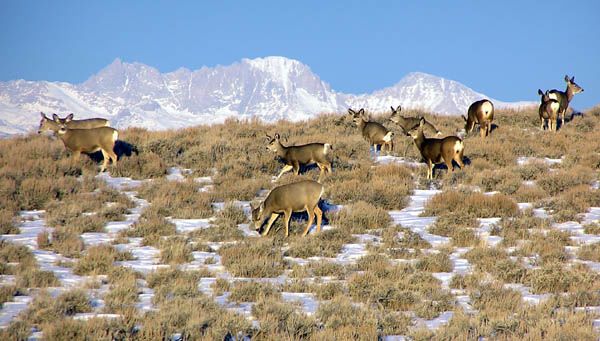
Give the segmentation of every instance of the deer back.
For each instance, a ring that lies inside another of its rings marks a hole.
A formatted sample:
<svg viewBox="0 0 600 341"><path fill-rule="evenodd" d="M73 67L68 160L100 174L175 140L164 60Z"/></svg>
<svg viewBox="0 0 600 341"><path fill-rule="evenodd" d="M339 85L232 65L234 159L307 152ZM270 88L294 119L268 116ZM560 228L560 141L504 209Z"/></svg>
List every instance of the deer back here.
<svg viewBox="0 0 600 341"><path fill-rule="evenodd" d="M485 98L484 100L480 100L475 102L471 104L468 110L468 116L467 120L471 122L483 123L484 122L490 122L493 120L494 110L493 103Z"/></svg>
<svg viewBox="0 0 600 341"><path fill-rule="evenodd" d="M317 143L311 143L303 145L287 147L286 156L285 155L286 160L292 161L294 160L304 164L313 161L322 163L327 162L327 157L331 147L329 144Z"/></svg>
<svg viewBox="0 0 600 341"><path fill-rule="evenodd" d="M301 181L276 187L269 194L263 203L265 212L281 212L285 210L300 211L305 209L305 207L313 207L317 205L323 193L324 187L318 182L310 180Z"/></svg>
<svg viewBox="0 0 600 341"><path fill-rule="evenodd" d="M97 127L99 128L83 129L64 129L59 130L59 136L67 148L68 148L74 151L91 152L101 149L110 149L111 151L118 138L118 133L116 129L109 127Z"/></svg>

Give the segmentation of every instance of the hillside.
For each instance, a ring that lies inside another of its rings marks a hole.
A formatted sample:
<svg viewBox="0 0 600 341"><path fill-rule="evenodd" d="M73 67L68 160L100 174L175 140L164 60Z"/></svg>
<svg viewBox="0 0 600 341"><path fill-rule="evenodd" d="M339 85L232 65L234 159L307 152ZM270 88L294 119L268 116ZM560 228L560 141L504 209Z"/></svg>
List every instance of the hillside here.
<svg viewBox="0 0 600 341"><path fill-rule="evenodd" d="M168 131L149 131L137 128L123 129L119 139L137 147L139 154L125 155L104 174L97 174L98 163L84 156L78 161L71 160L60 141L33 134L0 140L0 162L0 340L35 338L182 339L306 339L310 340L399 338L426 339L563 339L594 340L600 338L600 160L599 111L595 109L568 122L557 132L539 131L536 110L498 110L492 135L482 141L476 133L465 138L465 168L451 172L436 166L434 180L428 181L417 151L407 137L398 134L393 155L372 157L368 145L342 113L317 116L306 123L227 120L221 124ZM290 173L273 183L282 166L266 148L265 135L278 132L291 144L328 141L334 145L333 173L325 177L322 207L325 219L324 230L301 237L306 215L294 215L289 238L283 236L281 217L268 236L260 236L250 222L250 202L259 201L277 185L318 177L318 169L307 167L298 177ZM461 132L463 121L456 117L427 114L427 119L445 133ZM406 160L402 157L405 146L410 144Z"/></svg>

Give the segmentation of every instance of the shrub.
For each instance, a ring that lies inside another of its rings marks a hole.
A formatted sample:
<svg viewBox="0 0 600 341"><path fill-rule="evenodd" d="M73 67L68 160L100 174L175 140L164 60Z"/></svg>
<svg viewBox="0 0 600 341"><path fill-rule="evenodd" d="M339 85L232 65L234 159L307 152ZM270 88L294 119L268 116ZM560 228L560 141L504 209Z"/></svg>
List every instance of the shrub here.
<svg viewBox="0 0 600 341"><path fill-rule="evenodd" d="M516 216L519 212L518 207L514 200L507 196L502 194L487 195L480 193L467 193L456 191L446 191L432 197L426 204L423 216L435 216L444 214L446 212L453 212L462 216L470 216L480 218L505 217Z"/></svg>
<svg viewBox="0 0 600 341"><path fill-rule="evenodd" d="M93 246L88 249L86 253L74 266L73 272L80 275L89 274L107 274L112 267L115 261L131 260L131 255L127 252L120 252L110 245L99 245L97 246Z"/></svg>
<svg viewBox="0 0 600 341"><path fill-rule="evenodd" d="M297 238L291 242L289 248L285 253L286 256L305 258L317 256L324 257L335 257L341 250L344 245L353 241L355 239L347 232L339 227L334 229L328 230L302 237Z"/></svg>
<svg viewBox="0 0 600 341"><path fill-rule="evenodd" d="M229 300L233 301L237 303L244 302L255 302L261 297L269 298L270 297L280 297L280 294L275 287L271 284L266 282L244 281L240 281L234 283L231 289Z"/></svg>
<svg viewBox="0 0 600 341"><path fill-rule="evenodd" d="M354 233L363 233L375 229L384 229L390 225L391 219L387 211L365 202L358 202L346 206L333 216L331 220L331 224L336 226L341 229Z"/></svg>
<svg viewBox="0 0 600 341"><path fill-rule="evenodd" d="M257 240L247 240L234 245L228 245L221 247L218 251L223 264L234 276L258 278L265 277L275 277L281 275L285 267L285 263L280 248L282 243L274 239L261 238Z"/></svg>

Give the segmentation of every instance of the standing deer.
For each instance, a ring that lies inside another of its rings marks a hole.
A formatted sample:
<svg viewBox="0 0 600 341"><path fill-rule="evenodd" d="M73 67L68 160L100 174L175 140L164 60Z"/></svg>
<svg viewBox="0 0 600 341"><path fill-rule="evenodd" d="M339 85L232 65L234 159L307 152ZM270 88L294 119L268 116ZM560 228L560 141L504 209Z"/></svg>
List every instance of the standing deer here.
<svg viewBox="0 0 600 341"><path fill-rule="evenodd" d="M52 119L48 118L43 112L40 112L41 118L38 134L42 130L48 130L57 133L60 128L60 124L65 124L68 128L73 129L87 129L101 127L105 126L108 127L109 125L109 121L105 119L101 118L96 118L80 120L73 120L73 114L70 114L64 118L60 118L58 115L54 114Z"/></svg>
<svg viewBox="0 0 600 341"><path fill-rule="evenodd" d="M421 119L419 126L406 134L412 137L416 146L420 152L423 158L428 163L427 179L432 179L434 165L443 162L445 163L449 171L454 171L453 160L455 160L462 170L465 164L462 161L464 150L464 143L458 136L448 136L442 139L434 138L426 138L423 132L425 120Z"/></svg>
<svg viewBox="0 0 600 341"><path fill-rule="evenodd" d="M268 141L267 149L277 154L285 163L285 165L277 177L277 181L284 173L291 171L293 169L295 174L299 175L300 165L308 165L316 163L320 170L318 181L320 183L325 172L326 171L332 173L331 163L328 156L332 148L331 144L325 143L313 143L296 146L284 146L280 140L280 136L277 132L272 139L269 135L267 135Z"/></svg>
<svg viewBox="0 0 600 341"><path fill-rule="evenodd" d="M100 171L104 172L108 164L110 158L115 166L117 162L117 156L113 150L118 137L118 131L110 127L101 127L86 129L69 129L66 124L61 124L57 132L65 147L73 152L73 158L78 161L81 152L90 153L101 151L104 159ZM40 127L38 133L42 133L46 131L53 131L53 127L47 124Z"/></svg>
<svg viewBox="0 0 600 341"><path fill-rule="evenodd" d="M303 233L303 236L307 235L312 224L315 214L317 219L317 232L320 232L322 219L322 210L317 206L324 191L324 187L319 183L312 180L304 180L298 182L279 186L273 189L268 195L264 201L257 206L251 203L252 213L252 218L256 231L258 232L266 219L269 218L266 226L261 235L266 236L269 232L272 225L280 214L284 214L285 233L286 237L289 235L289 223L292 213L304 211L308 212L308 223Z"/></svg>
<svg viewBox="0 0 600 341"><path fill-rule="evenodd" d="M541 123L541 130L544 130L545 120L548 120L548 129L553 131L557 131L557 123L558 115L560 108L560 104L557 100L550 98L548 89L545 93L540 89L538 89L538 93L541 97L541 102L538 110Z"/></svg>
<svg viewBox="0 0 600 341"><path fill-rule="evenodd" d="M419 126L422 117L405 117L400 114L401 110L400 104L397 108L391 107L392 113L389 119L400 126L405 133ZM435 131L437 135L443 134L432 124L425 119L425 125L431 129L431 130Z"/></svg>
<svg viewBox="0 0 600 341"><path fill-rule="evenodd" d="M389 130L379 123L370 121L365 115L364 109L360 109L357 113L351 109L348 109L349 114L353 116L353 121L362 135L373 147L376 154L377 152L377 146L381 145L381 152L387 144L388 148L388 153L393 150L393 143L394 133Z"/></svg>
<svg viewBox="0 0 600 341"><path fill-rule="evenodd" d="M480 127L480 134L481 138L488 136L491 130L491 126L493 119L494 111L494 107L492 102L486 99L472 103L468 109L468 117L462 116L462 117L465 122L465 129L466 133L470 133L473 130L475 123L478 123Z"/></svg>
<svg viewBox="0 0 600 341"><path fill-rule="evenodd" d="M560 105L559 113L561 116L561 127L564 123L565 115L570 103L574 96L576 94L584 91L584 89L577 85L574 80L574 76L570 78L566 74L564 79L566 83L567 87L565 91L560 91L556 89L550 90L549 95L550 98L558 101Z"/></svg>

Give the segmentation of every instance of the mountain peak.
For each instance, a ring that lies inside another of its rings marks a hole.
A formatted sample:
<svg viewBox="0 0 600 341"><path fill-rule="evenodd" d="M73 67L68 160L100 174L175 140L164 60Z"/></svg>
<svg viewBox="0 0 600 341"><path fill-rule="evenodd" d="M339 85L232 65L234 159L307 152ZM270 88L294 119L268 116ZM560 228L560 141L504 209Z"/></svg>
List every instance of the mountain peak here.
<svg viewBox="0 0 600 341"><path fill-rule="evenodd" d="M246 118L256 117L269 122L284 118L293 121L304 120L323 112L341 112L350 107L363 107L371 111L387 111L389 106L401 104L403 108L417 108L441 114L453 114L464 113L470 104L484 96L459 83L422 72L410 72L395 85L369 94L357 95L340 93L333 90L305 65L299 61L279 56L272 56L263 58L245 59L228 66L206 67L193 71L183 68L167 73L141 63L127 63L117 58L82 84L77 85L55 82L9 82L0 87L0 132L32 129L37 121L34 112L74 112L79 119L97 116L109 118L118 129L130 126L139 126L151 129L167 129L222 122L229 117Z"/></svg>

